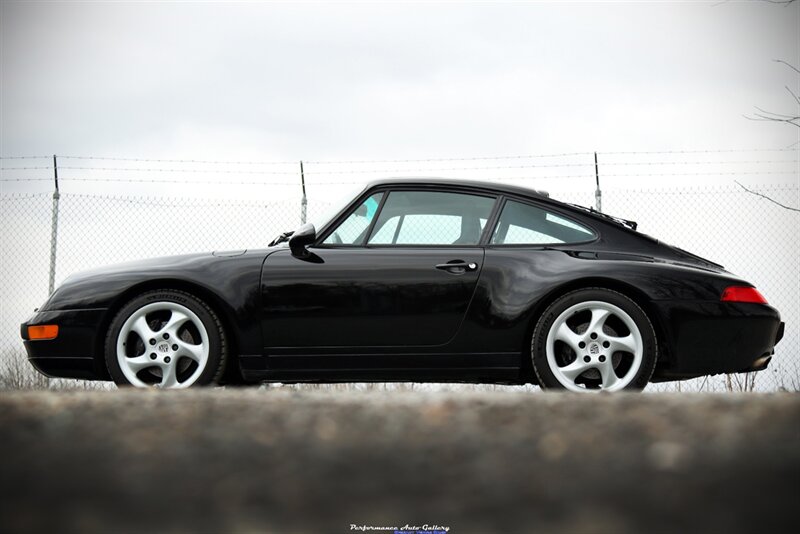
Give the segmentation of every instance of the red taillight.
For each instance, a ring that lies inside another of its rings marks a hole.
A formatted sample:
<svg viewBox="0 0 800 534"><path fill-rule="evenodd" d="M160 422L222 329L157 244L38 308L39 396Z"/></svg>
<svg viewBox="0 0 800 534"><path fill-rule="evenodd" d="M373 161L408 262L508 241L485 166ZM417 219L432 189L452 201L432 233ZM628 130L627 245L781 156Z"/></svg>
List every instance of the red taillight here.
<svg viewBox="0 0 800 534"><path fill-rule="evenodd" d="M739 286L731 286L724 290L721 297L721 301L726 302L739 302L752 303L767 304L767 301L759 291L753 287Z"/></svg>

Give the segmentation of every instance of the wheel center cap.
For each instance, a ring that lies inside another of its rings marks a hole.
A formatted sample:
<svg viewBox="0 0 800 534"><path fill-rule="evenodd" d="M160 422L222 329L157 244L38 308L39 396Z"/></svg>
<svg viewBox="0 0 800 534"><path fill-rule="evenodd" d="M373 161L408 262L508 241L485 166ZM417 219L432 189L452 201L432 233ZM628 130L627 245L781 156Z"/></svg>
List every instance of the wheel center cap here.
<svg viewBox="0 0 800 534"><path fill-rule="evenodd" d="M594 342L589 345L589 353L593 355L596 355L600 353L600 346L598 343Z"/></svg>
<svg viewBox="0 0 800 534"><path fill-rule="evenodd" d="M169 344L167 343L162 343L157 346L158 351L162 353L165 353L169 352Z"/></svg>

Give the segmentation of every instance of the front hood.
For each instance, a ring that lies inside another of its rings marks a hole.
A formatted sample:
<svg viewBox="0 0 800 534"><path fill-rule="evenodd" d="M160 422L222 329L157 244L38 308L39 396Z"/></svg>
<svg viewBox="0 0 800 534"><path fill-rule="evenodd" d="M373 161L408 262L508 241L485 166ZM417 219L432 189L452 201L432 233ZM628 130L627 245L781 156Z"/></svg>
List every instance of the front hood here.
<svg viewBox="0 0 800 534"><path fill-rule="evenodd" d="M54 309L73 309L103 307L127 288L140 283L160 279L182 280L204 286L222 285L246 267L248 271L259 272L264 258L277 248L266 249L211 252L162 257L132 261L92 269L76 273L66 278L40 309L44 311Z"/></svg>
<svg viewBox="0 0 800 534"><path fill-rule="evenodd" d="M214 260L214 253L195 253L183 255L169 256L135 260L80 271L69 276L64 280L60 287L69 285L98 277L106 278L133 272L148 272L180 269L200 263L206 263Z"/></svg>
<svg viewBox="0 0 800 534"><path fill-rule="evenodd" d="M138 273L155 275L162 273L190 271L208 265L226 258L253 256L265 256L278 248L272 246L271 248L250 250L246 249L218 251L159 257L136 260L94 268L72 274L63 281L61 287L94 278L100 277L107 279L120 275L127 275L131 273Z"/></svg>

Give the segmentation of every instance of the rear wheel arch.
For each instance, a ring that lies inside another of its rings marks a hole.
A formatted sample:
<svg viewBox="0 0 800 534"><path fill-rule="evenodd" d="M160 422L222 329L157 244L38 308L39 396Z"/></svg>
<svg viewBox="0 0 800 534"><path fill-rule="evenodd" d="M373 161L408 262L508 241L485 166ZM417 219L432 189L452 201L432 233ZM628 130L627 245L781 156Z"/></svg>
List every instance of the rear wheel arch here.
<svg viewBox="0 0 800 534"><path fill-rule="evenodd" d="M645 292L628 283L613 279L601 277L588 277L570 281L551 290L532 307L528 315L528 325L521 343L521 351L524 356L529 354L531 336L542 315L548 307L558 299L567 294L577 290L593 288L606 289L620 293L634 301L646 314L654 329L659 349L659 359L657 363L657 368L669 365L672 361L672 356L665 326L662 318L650 299ZM523 362L523 371L526 377L535 381L536 377L529 357L524 357Z"/></svg>
<svg viewBox="0 0 800 534"><path fill-rule="evenodd" d="M540 316L531 338L531 360L540 385L545 389L568 390L581 392L600 391L642 390L650 381L658 359L658 341L651 321L644 309L633 298L614 290L596 286L571 291L558 297Z"/></svg>
<svg viewBox="0 0 800 534"><path fill-rule="evenodd" d="M106 334L114 318L125 305L133 299L144 293L155 290L175 290L187 293L201 300L208 305L220 321L225 332L229 358L235 360L239 344L238 332L234 326L235 322L232 316L232 312L219 295L201 285L183 280L177 279L153 279L132 286L118 296L109 307L97 332L96 347L96 359L104 371L106 380L111 380L103 362ZM242 381L239 371L238 366L229 360L223 378L223 383L236 384Z"/></svg>

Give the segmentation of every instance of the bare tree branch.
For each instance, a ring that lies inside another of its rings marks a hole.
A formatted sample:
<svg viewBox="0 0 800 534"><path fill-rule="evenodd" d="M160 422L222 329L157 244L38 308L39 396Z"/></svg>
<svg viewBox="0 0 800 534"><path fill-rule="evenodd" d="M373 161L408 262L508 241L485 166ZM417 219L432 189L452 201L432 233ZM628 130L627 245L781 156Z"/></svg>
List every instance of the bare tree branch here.
<svg viewBox="0 0 800 534"><path fill-rule="evenodd" d="M795 1L796 0L761 0L768 3L783 5L785 7L789 5Z"/></svg>
<svg viewBox="0 0 800 534"><path fill-rule="evenodd" d="M754 113L753 116L743 115L745 119L753 121L781 122L793 125L800 128L800 116L783 116L770 112L760 110L762 113Z"/></svg>
<svg viewBox="0 0 800 534"><path fill-rule="evenodd" d="M756 106L753 107L761 113L765 115L770 116L786 119L791 119L793 120L798 118L797 116L768 111Z"/></svg>
<svg viewBox="0 0 800 534"><path fill-rule="evenodd" d="M739 182L737 181L733 181L738 185L747 192L752 194L763 198L785 209L793 211L800 212L800 209L787 206L761 193L749 189Z"/></svg>
<svg viewBox="0 0 800 534"><path fill-rule="evenodd" d="M798 104L799 106L800 104L800 98L787 86L785 86L786 89L792 96Z"/></svg>
<svg viewBox="0 0 800 534"><path fill-rule="evenodd" d="M783 60L779 59L775 59L772 61L779 63L781 63L789 67L794 70L799 74L800 74L800 69Z"/></svg>
<svg viewBox="0 0 800 534"><path fill-rule="evenodd" d="M754 108L757 112L750 116L744 115L745 119L756 121L762 121L783 122L794 126L800 128L800 115L793 115L769 111L763 109L755 105ZM788 86L784 86L792 97L796 104L800 107L800 97ZM787 66L800 75L800 69L783 60L775 59L773 61ZM772 2L775 3L784 3L782 2Z"/></svg>

